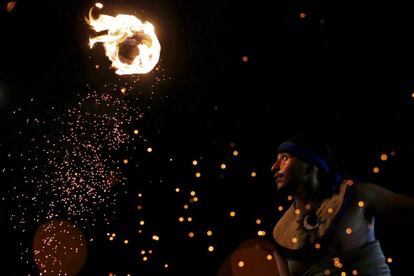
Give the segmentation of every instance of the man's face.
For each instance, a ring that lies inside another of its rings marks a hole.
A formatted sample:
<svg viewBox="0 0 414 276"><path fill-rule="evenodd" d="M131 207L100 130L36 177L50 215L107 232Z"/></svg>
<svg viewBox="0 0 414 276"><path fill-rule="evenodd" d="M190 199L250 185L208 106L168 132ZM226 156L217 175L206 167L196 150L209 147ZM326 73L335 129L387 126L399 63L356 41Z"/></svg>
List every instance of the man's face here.
<svg viewBox="0 0 414 276"><path fill-rule="evenodd" d="M286 191L290 193L295 193L301 185L305 184L306 178L306 171L309 165L305 162L302 161L291 154L282 152L277 155L277 159L270 170L274 173L275 182L276 180L277 189L281 191Z"/></svg>

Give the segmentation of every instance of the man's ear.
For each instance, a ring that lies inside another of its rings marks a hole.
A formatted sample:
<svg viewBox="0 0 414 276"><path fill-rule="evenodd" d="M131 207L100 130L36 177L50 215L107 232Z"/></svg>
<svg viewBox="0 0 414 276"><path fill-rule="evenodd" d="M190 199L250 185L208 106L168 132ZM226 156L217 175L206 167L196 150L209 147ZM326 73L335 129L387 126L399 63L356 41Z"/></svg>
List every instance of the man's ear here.
<svg viewBox="0 0 414 276"><path fill-rule="evenodd" d="M311 175L309 174L313 174L317 175L319 169L316 165L310 164L309 163L306 169L306 174Z"/></svg>

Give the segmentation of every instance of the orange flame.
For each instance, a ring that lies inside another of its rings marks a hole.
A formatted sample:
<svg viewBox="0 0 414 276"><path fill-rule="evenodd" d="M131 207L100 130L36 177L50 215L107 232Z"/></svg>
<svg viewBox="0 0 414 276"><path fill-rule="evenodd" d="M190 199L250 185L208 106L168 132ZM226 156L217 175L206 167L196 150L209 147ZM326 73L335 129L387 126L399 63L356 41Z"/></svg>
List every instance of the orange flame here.
<svg viewBox="0 0 414 276"><path fill-rule="evenodd" d="M112 62L112 67L117 68L116 73L120 75L131 74L144 74L150 72L158 62L160 55L161 46L155 33L154 26L148 22L143 22L136 17L131 15L119 14L115 17L102 14L96 19L93 18L92 13L93 7L89 12L89 18L85 18L87 22L96 32L107 31L107 35L102 35L89 39L89 45L91 49L97 42L102 42L105 48L105 52L107 56ZM95 6L101 8L102 4Z"/></svg>

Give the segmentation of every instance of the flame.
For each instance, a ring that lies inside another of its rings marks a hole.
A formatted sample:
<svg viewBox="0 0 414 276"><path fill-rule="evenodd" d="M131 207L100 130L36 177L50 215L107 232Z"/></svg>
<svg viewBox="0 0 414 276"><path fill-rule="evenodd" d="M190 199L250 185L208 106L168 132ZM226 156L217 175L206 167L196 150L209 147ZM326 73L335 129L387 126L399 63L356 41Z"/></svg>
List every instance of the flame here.
<svg viewBox="0 0 414 276"><path fill-rule="evenodd" d="M131 15L119 14L115 17L102 14L96 19L93 18L92 13L93 7L89 12L89 18L85 18L87 22L96 32L107 31L107 34L98 36L89 39L89 45L91 49L97 42L102 42L105 48L105 52L107 56L112 62L112 67L117 68L116 73L120 75L131 74L144 74L150 72L158 62L160 54L161 47L152 24L148 22L143 22L136 17ZM100 9L103 5L97 6Z"/></svg>

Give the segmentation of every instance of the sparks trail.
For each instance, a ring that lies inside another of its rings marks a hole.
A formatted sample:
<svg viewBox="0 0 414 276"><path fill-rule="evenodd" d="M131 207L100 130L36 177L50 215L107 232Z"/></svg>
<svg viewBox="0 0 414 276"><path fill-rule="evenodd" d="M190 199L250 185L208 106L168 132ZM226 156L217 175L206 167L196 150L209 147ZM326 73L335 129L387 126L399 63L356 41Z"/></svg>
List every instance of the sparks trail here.
<svg viewBox="0 0 414 276"><path fill-rule="evenodd" d="M76 107L70 108L62 115L54 119L54 126L59 129L52 134L46 134L39 138L31 140L31 149L26 153L24 183L26 187L31 187L16 196L20 210L12 214L17 226L26 226L48 220L65 218L79 225L94 225L102 214L104 221L108 222L111 216L115 215L118 194L121 189L117 187L125 184L126 179L121 170L118 156L120 151L127 148L130 136L127 132L127 126L142 116L139 110L124 97L111 95L106 93L91 92L79 101Z"/></svg>

